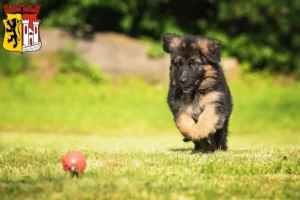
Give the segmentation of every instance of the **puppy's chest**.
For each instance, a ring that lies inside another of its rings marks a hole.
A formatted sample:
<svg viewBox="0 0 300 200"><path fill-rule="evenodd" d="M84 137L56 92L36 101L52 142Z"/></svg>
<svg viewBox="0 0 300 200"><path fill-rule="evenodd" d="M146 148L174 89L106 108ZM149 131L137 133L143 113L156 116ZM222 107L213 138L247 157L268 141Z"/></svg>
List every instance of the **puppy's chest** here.
<svg viewBox="0 0 300 200"><path fill-rule="evenodd" d="M185 100L181 100L180 107L180 112L184 112L188 114L189 114L196 122L203 111L203 105L201 104L201 100L199 98L195 98L194 100L186 102Z"/></svg>

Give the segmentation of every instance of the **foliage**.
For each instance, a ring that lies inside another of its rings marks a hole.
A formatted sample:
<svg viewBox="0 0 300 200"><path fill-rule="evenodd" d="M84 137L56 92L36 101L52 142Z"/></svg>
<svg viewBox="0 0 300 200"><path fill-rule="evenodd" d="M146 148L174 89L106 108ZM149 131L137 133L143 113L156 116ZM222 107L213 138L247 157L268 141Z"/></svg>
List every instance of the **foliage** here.
<svg viewBox="0 0 300 200"><path fill-rule="evenodd" d="M158 58L163 56L164 54L164 52L161 46L161 43L154 42L156 43L153 43L149 49L148 48L147 55L151 58Z"/></svg>
<svg viewBox="0 0 300 200"><path fill-rule="evenodd" d="M29 65L28 60L26 56L21 54L22 53L7 53L3 48L1 49L0 50L0 61L1 59L0 68L0 73L4 74L5 75L16 75L24 71L29 68Z"/></svg>
<svg viewBox="0 0 300 200"><path fill-rule="evenodd" d="M165 55L165 52L163 50L162 45L160 41L157 41L149 37L145 36L141 37L141 39L149 44L150 46L147 52L147 56L150 58L157 58L161 57Z"/></svg>
<svg viewBox="0 0 300 200"><path fill-rule="evenodd" d="M124 33L139 38L146 36L160 42L162 35L167 32L198 34L214 37L222 40L223 44L224 56L235 56L239 58L245 70L258 70L265 69L272 72L274 71L288 73L293 72L300 77L300 23L298 23L300 10L300 1L292 1L280 0L275 3L271 0L238 1L232 0L225 1L211 0L200 1L194 0L185 1L177 0L155 0L151 1L145 0L112 0L108 1L100 0L88 0L84 1L78 0L51 1L43 0L28 0L27 2L38 2L42 4L42 10L40 16L43 20L43 25L48 26L56 26L67 28L76 35L82 36L92 30L97 31L115 31ZM161 55L156 42L149 52L150 57L156 57Z"/></svg>

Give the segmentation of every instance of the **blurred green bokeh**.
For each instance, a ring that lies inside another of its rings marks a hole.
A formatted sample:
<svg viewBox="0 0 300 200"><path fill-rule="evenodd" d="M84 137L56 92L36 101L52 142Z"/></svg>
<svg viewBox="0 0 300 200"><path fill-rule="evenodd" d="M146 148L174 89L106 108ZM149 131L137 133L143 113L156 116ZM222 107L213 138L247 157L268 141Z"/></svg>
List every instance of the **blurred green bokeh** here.
<svg viewBox="0 0 300 200"><path fill-rule="evenodd" d="M244 70L265 70L273 72L293 73L299 77L300 75L300 2L289 0L279 0L275 2L271 0L237 1L233 0L224 1L216 0L206 0L202 1L192 0L183 1L177 0L154 0L150 1L144 0L84 0L86 1L76 0L48 1L47 0L27 0L26 3L40 3L42 7L39 17L43 20L42 26L61 27L68 29L77 36L84 37L96 31L111 31L120 32L138 38L150 38L154 43L154 47L148 51L151 57L156 57L162 54L161 48L157 48L157 43L165 32L199 34L217 38L223 42L223 56L235 56L242 61L242 66ZM0 16L5 17L3 9L0 9ZM18 1L13 0L6 3L17 3Z"/></svg>

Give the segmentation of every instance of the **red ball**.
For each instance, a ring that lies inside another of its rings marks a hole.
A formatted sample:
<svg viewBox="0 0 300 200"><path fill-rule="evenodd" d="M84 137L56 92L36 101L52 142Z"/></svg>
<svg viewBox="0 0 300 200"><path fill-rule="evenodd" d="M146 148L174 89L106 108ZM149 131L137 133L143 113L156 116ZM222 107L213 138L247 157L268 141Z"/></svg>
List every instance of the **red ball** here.
<svg viewBox="0 0 300 200"><path fill-rule="evenodd" d="M75 173L79 173L83 172L86 166L86 159L84 155L80 152L73 151L75 152L70 152L66 153L62 159L62 164L63 168L66 172Z"/></svg>

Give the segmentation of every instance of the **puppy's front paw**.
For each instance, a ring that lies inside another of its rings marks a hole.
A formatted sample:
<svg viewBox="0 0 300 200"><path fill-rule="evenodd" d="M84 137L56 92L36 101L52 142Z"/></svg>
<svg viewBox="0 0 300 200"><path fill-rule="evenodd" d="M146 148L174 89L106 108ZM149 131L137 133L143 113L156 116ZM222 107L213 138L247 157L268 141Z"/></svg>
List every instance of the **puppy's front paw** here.
<svg viewBox="0 0 300 200"><path fill-rule="evenodd" d="M191 135L191 139L194 141L198 141L202 139L207 138L209 135L210 134L215 132L216 130L211 128L207 126L205 126L195 125L192 129L190 135Z"/></svg>

